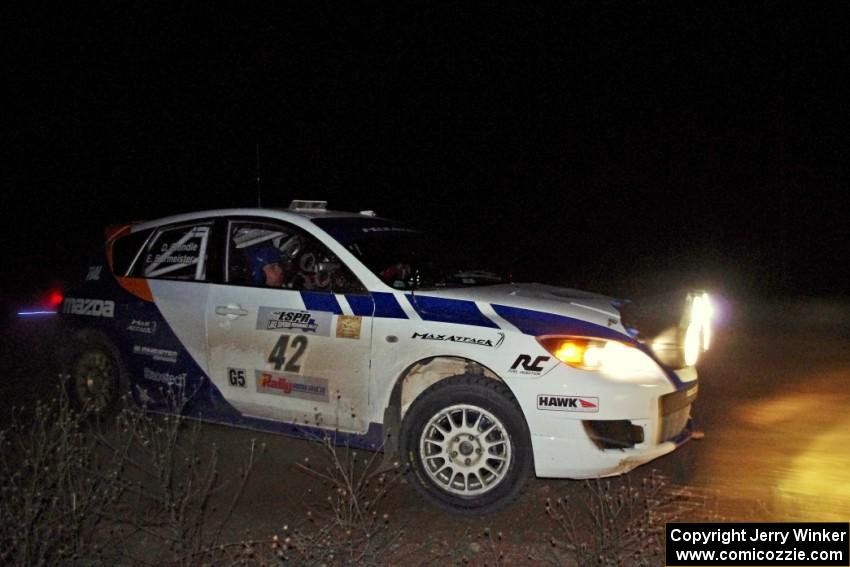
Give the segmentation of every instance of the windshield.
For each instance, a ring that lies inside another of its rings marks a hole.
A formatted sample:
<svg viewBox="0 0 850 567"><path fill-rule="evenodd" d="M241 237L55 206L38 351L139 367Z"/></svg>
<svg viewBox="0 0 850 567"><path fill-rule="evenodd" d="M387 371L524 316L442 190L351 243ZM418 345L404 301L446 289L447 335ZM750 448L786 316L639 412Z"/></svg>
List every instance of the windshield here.
<svg viewBox="0 0 850 567"><path fill-rule="evenodd" d="M448 249L438 248L425 233L393 221L377 218L348 217L344 218L318 218L313 221L360 260L368 269L388 285L397 289L460 287L501 283L502 279L496 274L485 270L471 269L452 259Z"/></svg>

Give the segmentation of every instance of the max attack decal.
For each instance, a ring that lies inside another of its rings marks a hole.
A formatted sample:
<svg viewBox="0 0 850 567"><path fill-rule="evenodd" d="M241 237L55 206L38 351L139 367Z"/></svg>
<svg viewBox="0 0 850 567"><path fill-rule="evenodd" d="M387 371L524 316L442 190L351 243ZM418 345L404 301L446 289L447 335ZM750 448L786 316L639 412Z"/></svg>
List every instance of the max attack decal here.
<svg viewBox="0 0 850 567"><path fill-rule="evenodd" d="M133 319L127 327L127 330L130 331L145 334L151 334L155 333L157 326L155 321L149 321L139 320Z"/></svg>
<svg viewBox="0 0 850 567"><path fill-rule="evenodd" d="M504 333L498 333L499 337L496 341L488 339L477 338L454 335L450 335L414 332L411 338L416 339L454 342L468 344L497 348L503 343L505 337Z"/></svg>
<svg viewBox="0 0 850 567"><path fill-rule="evenodd" d="M522 354L517 357L508 372L512 373L527 374L540 374L544 369L542 365L550 360L551 357L547 356L538 356L534 359L529 355Z"/></svg>
<svg viewBox="0 0 850 567"><path fill-rule="evenodd" d="M90 299L85 299L68 297L64 299L63 309L63 313L79 315L87 315L91 316L113 318L114 316L114 302L110 300Z"/></svg>
<svg viewBox="0 0 850 567"><path fill-rule="evenodd" d="M258 311L258 315L256 327L259 330L268 330L287 333L301 332L324 336L330 336L330 330L332 319L332 314L328 312L320 312L268 307L261 306Z"/></svg>
<svg viewBox="0 0 850 567"><path fill-rule="evenodd" d="M133 345L133 353L135 354L148 356L155 360L164 362L175 363L179 354L175 351L139 345Z"/></svg>
<svg viewBox="0 0 850 567"><path fill-rule="evenodd" d="M362 317L356 316L340 315L337 320L336 333L336 338L342 338L359 339L361 330Z"/></svg>
<svg viewBox="0 0 850 567"><path fill-rule="evenodd" d="M550 410L574 412L595 413L599 412L599 401L598 397L584 397L553 395L537 395L537 410Z"/></svg>
<svg viewBox="0 0 850 567"><path fill-rule="evenodd" d="M328 387L328 381L324 379L257 370L255 370L256 390L260 393L277 395L325 402L329 402Z"/></svg>
<svg viewBox="0 0 850 567"><path fill-rule="evenodd" d="M178 374L177 375L166 372L160 372L152 370L148 368L143 368L143 374L145 379L151 381L167 385L168 386L175 386L179 388L185 387L186 379L186 373Z"/></svg>

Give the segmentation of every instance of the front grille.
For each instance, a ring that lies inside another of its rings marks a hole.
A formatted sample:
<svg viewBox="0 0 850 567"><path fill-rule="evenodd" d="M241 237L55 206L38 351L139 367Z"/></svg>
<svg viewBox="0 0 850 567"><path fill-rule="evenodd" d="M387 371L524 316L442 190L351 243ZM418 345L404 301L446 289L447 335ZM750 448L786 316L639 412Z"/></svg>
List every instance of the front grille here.
<svg viewBox="0 0 850 567"><path fill-rule="evenodd" d="M696 396L699 387L696 383L684 389L662 396L659 400L660 426L658 437L659 443L671 440L678 436L684 429L687 425L690 415L690 407Z"/></svg>
<svg viewBox="0 0 850 567"><path fill-rule="evenodd" d="M644 441L644 433L642 427L634 425L628 420L589 420L583 422L584 427L587 434L597 447L601 449L615 449L631 448Z"/></svg>

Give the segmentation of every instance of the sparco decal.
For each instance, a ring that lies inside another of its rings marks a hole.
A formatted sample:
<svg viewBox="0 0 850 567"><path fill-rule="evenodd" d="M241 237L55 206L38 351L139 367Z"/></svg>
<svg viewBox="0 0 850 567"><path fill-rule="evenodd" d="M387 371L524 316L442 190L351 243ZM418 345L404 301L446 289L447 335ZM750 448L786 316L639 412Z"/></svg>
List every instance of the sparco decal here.
<svg viewBox="0 0 850 567"><path fill-rule="evenodd" d="M63 313L113 318L114 316L114 302L110 300L90 299L75 298L69 297L64 299L63 309Z"/></svg>
<svg viewBox="0 0 850 567"><path fill-rule="evenodd" d="M130 331L145 334L151 334L155 333L157 326L156 321L151 321L137 320L133 319L127 327L127 330Z"/></svg>
<svg viewBox="0 0 850 567"><path fill-rule="evenodd" d="M531 355L522 354L517 357L508 372L523 374L540 374L544 369L542 365L550 360L551 357L547 356L538 356L533 359Z"/></svg>
<svg viewBox="0 0 850 567"><path fill-rule="evenodd" d="M549 410L575 412L596 413L599 411L599 401L598 397L586 397L555 395L537 395L537 409L542 410Z"/></svg>
<svg viewBox="0 0 850 567"><path fill-rule="evenodd" d="M267 330L285 333L310 333L323 336L329 336L332 319L332 314L328 312L320 312L268 307L261 306L258 311L258 316L256 326L257 330Z"/></svg>
<svg viewBox="0 0 850 567"><path fill-rule="evenodd" d="M166 372L155 371L148 368L143 369L145 379L151 381L179 388L185 387L186 379L186 373L178 374L173 374Z"/></svg>
<svg viewBox="0 0 850 567"><path fill-rule="evenodd" d="M329 398L328 391L328 381L324 379L257 370L255 370L256 390L260 393L277 395L310 400L328 402Z"/></svg>
<svg viewBox="0 0 850 567"><path fill-rule="evenodd" d="M498 348L503 342L505 337L504 333L498 333L499 338L495 340L454 335L437 334L429 333L422 333L414 332L411 338L416 339L442 341L470 344L494 348Z"/></svg>
<svg viewBox="0 0 850 567"><path fill-rule="evenodd" d="M133 345L133 352L134 354L147 356L155 360L164 362L175 363L177 359L178 353L174 351L139 345Z"/></svg>

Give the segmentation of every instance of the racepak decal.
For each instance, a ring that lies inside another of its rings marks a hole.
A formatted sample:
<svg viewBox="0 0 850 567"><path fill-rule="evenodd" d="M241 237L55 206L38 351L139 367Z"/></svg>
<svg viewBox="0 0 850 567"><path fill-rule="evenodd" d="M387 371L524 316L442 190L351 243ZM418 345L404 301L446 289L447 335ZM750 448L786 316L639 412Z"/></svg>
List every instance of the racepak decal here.
<svg viewBox="0 0 850 567"><path fill-rule="evenodd" d="M330 332L333 316L330 312L314 311L307 311L283 308L260 306L256 326L257 330L266 330L287 333L311 333L321 336L330 336Z"/></svg>

